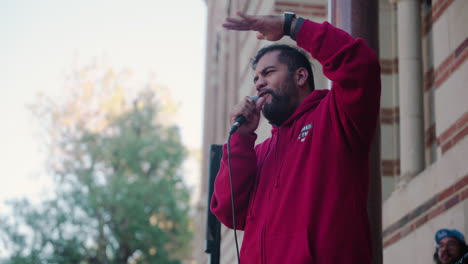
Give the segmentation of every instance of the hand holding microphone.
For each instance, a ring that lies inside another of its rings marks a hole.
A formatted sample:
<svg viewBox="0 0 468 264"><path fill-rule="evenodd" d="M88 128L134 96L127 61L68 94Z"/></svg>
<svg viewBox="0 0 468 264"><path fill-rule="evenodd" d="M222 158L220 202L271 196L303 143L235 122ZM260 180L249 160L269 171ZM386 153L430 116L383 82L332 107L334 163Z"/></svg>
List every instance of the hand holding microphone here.
<svg viewBox="0 0 468 264"><path fill-rule="evenodd" d="M234 107L230 114L230 118L232 127L229 133L232 134L237 131L238 133L245 134L249 134L254 132L257 128L259 123L260 117L260 111L262 108L265 100L261 97L253 96L247 96L238 104Z"/></svg>
<svg viewBox="0 0 468 264"><path fill-rule="evenodd" d="M237 104L230 113L230 118L232 127L229 133L227 144L227 160L228 166L229 178L232 212L232 227L234 231L234 236L238 263L240 263L239 251L237 239L236 228L236 223L235 202L233 186L233 179L231 169L231 160L230 156L231 151L230 142L232 134L236 131L241 134L249 134L254 132L257 128L259 123L260 117L260 111L262 108L265 100L256 96L246 96L244 100Z"/></svg>

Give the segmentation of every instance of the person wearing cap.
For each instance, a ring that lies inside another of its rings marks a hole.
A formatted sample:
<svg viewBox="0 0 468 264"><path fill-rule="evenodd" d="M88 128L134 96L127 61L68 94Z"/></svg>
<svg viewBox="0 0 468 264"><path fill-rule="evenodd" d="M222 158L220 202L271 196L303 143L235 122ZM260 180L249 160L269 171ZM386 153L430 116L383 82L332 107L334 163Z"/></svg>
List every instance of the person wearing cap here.
<svg viewBox="0 0 468 264"><path fill-rule="evenodd" d="M464 235L456 229L441 229L436 232L435 237L435 241L437 245L433 256L435 263L440 264L453 264L457 263L464 255L468 253L468 247L465 241Z"/></svg>

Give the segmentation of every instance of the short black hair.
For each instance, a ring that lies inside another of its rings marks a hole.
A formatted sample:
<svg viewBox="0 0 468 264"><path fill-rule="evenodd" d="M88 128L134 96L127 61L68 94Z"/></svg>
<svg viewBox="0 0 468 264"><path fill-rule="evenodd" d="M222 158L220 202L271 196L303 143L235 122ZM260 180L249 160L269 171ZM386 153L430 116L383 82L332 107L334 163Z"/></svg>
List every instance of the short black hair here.
<svg viewBox="0 0 468 264"><path fill-rule="evenodd" d="M259 50L255 57L252 60L252 69L255 70L258 63L261 58L266 54L270 52L278 50L280 52L278 56L278 60L282 63L288 65L288 71L292 73L296 71L297 69L302 67L306 69L309 75L307 82L312 92L315 88L313 74L312 70L312 66L305 52L297 48L288 45L280 44L276 44L272 45L266 46Z"/></svg>

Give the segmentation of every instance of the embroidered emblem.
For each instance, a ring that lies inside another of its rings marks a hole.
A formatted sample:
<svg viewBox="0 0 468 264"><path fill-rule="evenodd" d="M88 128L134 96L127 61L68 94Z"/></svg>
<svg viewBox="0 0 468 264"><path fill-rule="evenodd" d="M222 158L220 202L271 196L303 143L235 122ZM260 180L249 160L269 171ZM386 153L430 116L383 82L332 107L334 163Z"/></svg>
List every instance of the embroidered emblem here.
<svg viewBox="0 0 468 264"><path fill-rule="evenodd" d="M304 142L306 137L308 134L310 129L312 129L312 123L305 125L301 130L301 131L297 139L301 141L302 142Z"/></svg>

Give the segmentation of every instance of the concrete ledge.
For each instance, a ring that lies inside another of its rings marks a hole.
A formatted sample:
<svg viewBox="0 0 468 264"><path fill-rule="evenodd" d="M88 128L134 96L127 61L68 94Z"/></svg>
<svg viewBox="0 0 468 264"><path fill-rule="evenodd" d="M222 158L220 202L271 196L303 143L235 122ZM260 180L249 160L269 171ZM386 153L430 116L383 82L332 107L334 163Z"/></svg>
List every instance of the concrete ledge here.
<svg viewBox="0 0 468 264"><path fill-rule="evenodd" d="M395 190L383 204L383 228L384 230L399 221L408 214L429 201L441 192L449 188L468 174L468 168L466 160L468 156L468 137L466 137L444 154L440 159L414 178L406 185Z"/></svg>

